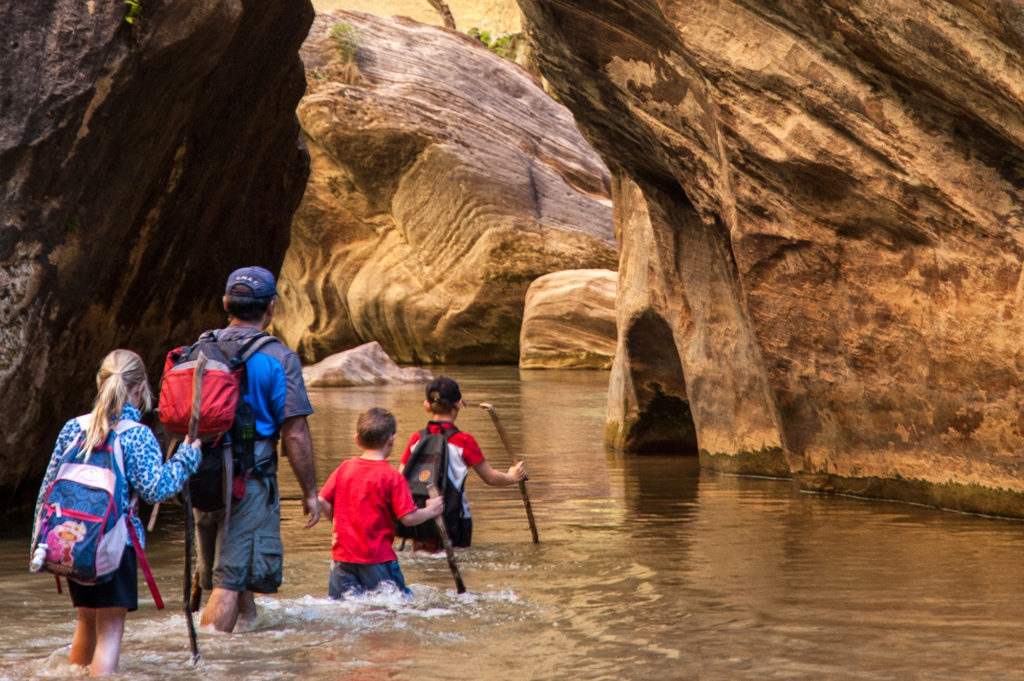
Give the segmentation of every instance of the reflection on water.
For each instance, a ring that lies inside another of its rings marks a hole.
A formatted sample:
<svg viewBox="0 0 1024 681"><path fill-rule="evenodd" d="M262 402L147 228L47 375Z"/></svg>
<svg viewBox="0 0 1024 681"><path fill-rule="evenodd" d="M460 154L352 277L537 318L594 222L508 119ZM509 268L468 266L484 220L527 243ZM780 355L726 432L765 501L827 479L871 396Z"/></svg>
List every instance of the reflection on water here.
<svg viewBox="0 0 1024 681"><path fill-rule="evenodd" d="M288 472L281 475L285 501L286 584L278 595L260 599L261 614L254 631L240 636L201 632L202 661L198 670L190 668L184 616L174 608L180 601L181 509L163 512L149 552L171 612L156 612L148 601L129 619L121 675L127 679L479 679L822 680L1024 680L1024 615L1017 606L1024 551L1021 523L936 512L924 508L800 494L786 481L728 477L698 472L693 461L667 457L619 458L601 448L607 374L587 372L519 372L511 368L460 368L454 371L470 404L493 402L516 450L526 458L531 472L529 487L542 543L533 546L517 488L490 489L471 476L469 493L476 522L473 548L457 553L469 593L457 596L443 556L399 554L415 601L384 593L338 603L325 599L330 537L327 524L303 532L297 486ZM63 678L74 619L66 597L54 593L51 580L25 572L27 527L2 542L4 591L0 598L1 679ZM396 412L402 441L426 421L420 386L312 391L317 414L311 419L321 480L343 458L354 454L354 418L368 406L386 406ZM473 407L460 414L459 426L477 436L492 463L507 468L504 451L487 413Z"/></svg>

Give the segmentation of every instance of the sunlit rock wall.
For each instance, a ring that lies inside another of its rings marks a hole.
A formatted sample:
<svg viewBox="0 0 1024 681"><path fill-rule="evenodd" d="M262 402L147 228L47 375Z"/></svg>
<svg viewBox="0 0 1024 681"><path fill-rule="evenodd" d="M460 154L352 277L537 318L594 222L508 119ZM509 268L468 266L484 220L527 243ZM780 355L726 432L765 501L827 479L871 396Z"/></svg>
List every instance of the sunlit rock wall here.
<svg viewBox="0 0 1024 681"><path fill-rule="evenodd" d="M616 266L608 171L577 130L568 111L543 92L525 70L460 33L407 20L340 11L318 14L302 52L310 85L297 110L311 156L311 178L293 224L292 240L281 275L282 302L274 329L309 362L374 339L398 362L516 363L525 292L533 279L554 270ZM354 66L342 63L334 27L342 25L358 46Z"/></svg>
<svg viewBox="0 0 1024 681"><path fill-rule="evenodd" d="M475 28L497 35L520 31L521 12L515 0L444 0L459 31L466 31ZM341 9L362 11L381 16L404 16L419 22L440 26L445 24L441 14L434 8L429 0L315 0L313 4L318 12Z"/></svg>
<svg viewBox="0 0 1024 681"><path fill-rule="evenodd" d="M276 270L288 245L290 218L301 196L308 167L294 111L305 85L298 51L313 16L308 2L278 3L260 0L145 2L134 24L125 22L125 2L10 2L0 8L0 280L0 432L0 486L3 510L34 497L60 423L90 407L99 360L113 347L133 348L148 361L153 382L167 350L224 321L219 300L227 274L236 266L256 262Z"/></svg>
<svg viewBox="0 0 1024 681"><path fill-rule="evenodd" d="M613 372L608 441L634 451L699 450L705 463L719 469L797 475L806 485L991 512L1024 514L1024 417L1021 412L1024 189L1024 25L1020 3L1007 1L651 2L633 3L520 0L539 67L612 170L619 243L618 356Z"/></svg>

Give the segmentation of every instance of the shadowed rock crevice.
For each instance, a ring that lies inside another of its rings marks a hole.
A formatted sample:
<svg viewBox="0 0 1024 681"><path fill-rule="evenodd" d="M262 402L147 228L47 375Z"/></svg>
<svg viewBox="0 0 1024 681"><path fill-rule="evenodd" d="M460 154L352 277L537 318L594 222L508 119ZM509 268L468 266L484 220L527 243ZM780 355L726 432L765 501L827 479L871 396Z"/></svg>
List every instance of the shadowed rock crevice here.
<svg viewBox="0 0 1024 681"><path fill-rule="evenodd" d="M685 380L671 329L652 311L645 311L626 332L626 352L629 358L631 381L636 393L637 416L624 433L622 449L626 452L640 454L683 454L696 456L698 451L696 434L687 398Z"/></svg>

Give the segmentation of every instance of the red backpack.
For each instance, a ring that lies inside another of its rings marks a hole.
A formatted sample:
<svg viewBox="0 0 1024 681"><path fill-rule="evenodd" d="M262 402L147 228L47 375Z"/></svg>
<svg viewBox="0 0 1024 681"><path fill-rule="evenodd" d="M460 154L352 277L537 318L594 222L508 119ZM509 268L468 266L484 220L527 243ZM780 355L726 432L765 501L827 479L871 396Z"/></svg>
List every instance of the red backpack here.
<svg viewBox="0 0 1024 681"><path fill-rule="evenodd" d="M201 351L207 356L207 362L203 375L198 431L199 437L217 436L230 430L234 421L241 388L244 365L251 355L268 343L278 340L264 331L242 340L218 341L214 332L208 331L201 335L195 344L176 348L168 353L161 381L158 412L160 420L169 432L179 435L187 434L192 405L192 386L196 363Z"/></svg>
<svg viewBox="0 0 1024 681"><path fill-rule="evenodd" d="M158 412L160 420L170 433L180 435L187 433L191 410L193 377L200 352L206 355L207 361L203 374L198 427L198 435L203 439L202 456L197 470L188 480L192 506L204 511L214 511L226 507L225 477L236 482L239 478L244 489L244 476L255 467L255 413L243 397L247 393L246 361L261 348L271 342L279 342L277 338L264 332L243 339L219 341L213 331L203 334L194 345L177 348L168 354L161 383ZM230 448L231 456L225 461L225 446Z"/></svg>

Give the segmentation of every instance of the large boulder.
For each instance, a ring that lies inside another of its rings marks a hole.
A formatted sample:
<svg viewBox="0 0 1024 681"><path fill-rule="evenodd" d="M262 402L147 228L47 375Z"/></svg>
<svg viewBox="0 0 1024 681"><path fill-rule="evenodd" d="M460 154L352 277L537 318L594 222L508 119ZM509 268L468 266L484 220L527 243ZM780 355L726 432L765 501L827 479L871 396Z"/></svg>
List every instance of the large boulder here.
<svg viewBox="0 0 1024 681"><path fill-rule="evenodd" d="M291 214L300 199L309 165L293 110L304 89L303 67L297 53L314 15L308 2L189 0L141 3L141 14L128 24L125 2L9 2L0 9L0 277L0 396L6 408L0 411L0 491L6 508L33 499L61 421L89 409L100 359L116 346L134 349L148 361L153 379L167 350L224 321L219 299L227 275L236 265L258 263L277 270L287 247Z"/></svg>
<svg viewBox="0 0 1024 681"><path fill-rule="evenodd" d="M1024 420L1019 405L1024 386L1022 263L1024 259L1024 31L1018 2L903 0L895 2L751 2L567 3L550 0L520 0L539 67L612 170L619 244L618 354L612 376L608 440L630 451L699 451L706 465L726 470L796 476L805 485L990 512L1024 514Z"/></svg>
<svg viewBox="0 0 1024 681"><path fill-rule="evenodd" d="M377 341L373 341L330 356L321 361L303 368L303 378L307 387L345 387L388 384L393 383L428 383L433 376L429 371L413 367L401 367L391 359Z"/></svg>
<svg viewBox="0 0 1024 681"><path fill-rule="evenodd" d="M310 85L297 110L312 158L311 179L293 223L292 240L281 274L282 306L274 328L308 362L373 339L398 361L407 363L516 362L523 303L528 284L543 273L570 268L616 266L607 170L576 129L569 111L546 95L526 71L464 34L403 19L340 11L318 15L302 50Z"/></svg>
<svg viewBox="0 0 1024 681"><path fill-rule="evenodd" d="M615 355L616 343L616 313L615 304L617 273L610 270L589 269L564 271L544 275L533 282L527 292L520 336L520 369L554 368L561 369L610 369Z"/></svg>

